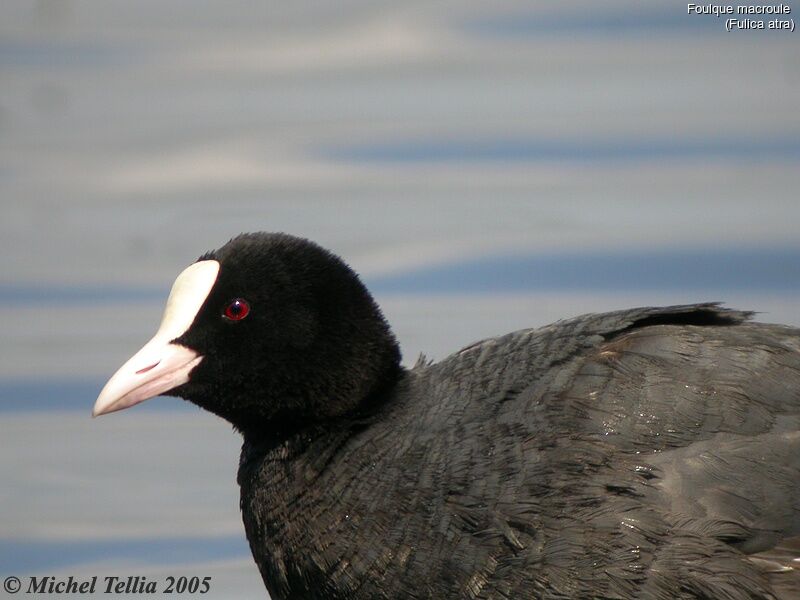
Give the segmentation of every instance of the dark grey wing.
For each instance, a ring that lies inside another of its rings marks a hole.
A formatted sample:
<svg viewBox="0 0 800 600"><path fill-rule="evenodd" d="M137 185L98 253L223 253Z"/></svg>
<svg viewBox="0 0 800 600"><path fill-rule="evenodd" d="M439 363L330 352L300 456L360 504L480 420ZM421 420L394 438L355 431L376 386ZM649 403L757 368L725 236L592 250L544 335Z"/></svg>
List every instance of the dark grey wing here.
<svg viewBox="0 0 800 600"><path fill-rule="evenodd" d="M800 565L795 536L800 535L800 331L791 328L753 323L693 324L688 319L676 324L648 318L652 322L604 335L606 341L586 353L567 386L557 392L561 410L551 410L551 418L565 429L572 426L578 439L601 440L616 457L606 476L621 482L608 488L637 498L632 515L644 510L650 519L657 517L666 528L660 542L654 545L647 568L658 585L643 585L649 597L659 597L660 590L689 590L691 597L782 598L800 598ZM638 484L623 473L636 469L642 476Z"/></svg>
<svg viewBox="0 0 800 600"><path fill-rule="evenodd" d="M688 393L684 376L696 368L677 338L691 334L702 352L717 352L713 339L706 347L706 333L743 328L750 313L726 310L708 304L640 309L580 317L535 330L526 330L479 342L434 365L421 365L414 371L427 411L414 417L415 447L425 454L420 467L406 472L417 481L410 489L432 488L429 497L445 499L420 505L416 514L431 511L423 529L429 536L441 529L450 579L463 582L479 597L672 599L723 598L737 599L770 598L768 579L736 547L672 516L667 493L658 489L658 468L647 461L669 448L681 448L704 436L691 433L707 411L704 388L685 398L677 415L672 401ZM642 362L638 342L660 336L648 352L654 356ZM703 429L707 438L719 431L719 421L709 417Z"/></svg>

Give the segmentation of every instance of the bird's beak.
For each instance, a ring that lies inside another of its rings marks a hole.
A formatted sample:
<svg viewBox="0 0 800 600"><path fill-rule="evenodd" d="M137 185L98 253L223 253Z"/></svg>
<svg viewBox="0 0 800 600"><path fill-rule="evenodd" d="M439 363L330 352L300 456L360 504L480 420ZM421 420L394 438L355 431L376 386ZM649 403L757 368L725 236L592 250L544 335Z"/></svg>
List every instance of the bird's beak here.
<svg viewBox="0 0 800 600"><path fill-rule="evenodd" d="M204 358L191 349L168 342L157 334L112 376L101 391L93 408L92 417L124 409L161 394L187 382L191 371Z"/></svg>
<svg viewBox="0 0 800 600"><path fill-rule="evenodd" d="M179 337L189 329L217 279L220 264L212 259L195 263L182 272L176 280L170 293L160 327L154 337L121 367L108 381L97 398L92 414L96 416L124 409L169 391L189 381L191 371L203 360L203 356L194 350L175 343L175 339Z"/></svg>

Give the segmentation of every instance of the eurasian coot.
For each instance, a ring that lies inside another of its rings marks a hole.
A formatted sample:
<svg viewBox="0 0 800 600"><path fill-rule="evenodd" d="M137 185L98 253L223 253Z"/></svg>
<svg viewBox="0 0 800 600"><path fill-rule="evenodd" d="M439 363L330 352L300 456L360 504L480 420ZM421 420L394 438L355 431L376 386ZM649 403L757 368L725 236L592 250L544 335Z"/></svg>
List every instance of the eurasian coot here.
<svg viewBox="0 0 800 600"><path fill-rule="evenodd" d="M120 410L159 394L180 396L230 421L244 438L238 477L244 525L252 552L272 599L480 598L485 599L799 599L800 513L800 329L750 322L750 314L707 304L636 309L589 315L476 343L437 363L420 362L412 369L401 368L399 345L370 294L341 259L308 241L283 234L243 234L186 269L175 282L158 334L111 378L97 400L94 415Z"/></svg>

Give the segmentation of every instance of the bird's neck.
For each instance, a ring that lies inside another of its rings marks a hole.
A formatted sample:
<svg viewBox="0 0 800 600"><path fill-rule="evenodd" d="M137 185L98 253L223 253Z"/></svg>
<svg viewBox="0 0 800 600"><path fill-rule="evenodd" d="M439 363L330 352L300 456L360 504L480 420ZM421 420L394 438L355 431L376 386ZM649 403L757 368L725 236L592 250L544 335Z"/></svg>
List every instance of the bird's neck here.
<svg viewBox="0 0 800 600"><path fill-rule="evenodd" d="M353 435L365 429L385 411L390 409L395 388L408 376L406 371L398 366L396 373L383 379L384 385L378 386L357 404L356 408L341 416L320 421L302 421L287 419L252 420L246 425L237 426L244 438L240 467L254 461L262 464L288 465L296 463L305 463L309 473L322 466L319 460L335 451Z"/></svg>
<svg viewBox="0 0 800 600"><path fill-rule="evenodd" d="M316 426L287 433L282 439L245 435L238 475L241 497L242 516L248 541L270 596L278 600L302 597L311 598L325 586L326 573L316 567L311 557L319 554L336 540L337 531L329 532L319 522L319 515L339 515L336 499L330 486L324 483L328 469L334 472L343 468L344 447L356 432L354 427L344 426L337 430ZM328 589L326 598L347 597ZM317 515L306 518L300 515Z"/></svg>
<svg viewBox="0 0 800 600"><path fill-rule="evenodd" d="M319 561L338 561L346 550L342 547L356 540L347 533L354 525L349 519L349 509L342 499L342 487L364 473L363 456L352 450L361 447L361 439L368 439L384 419L394 411L393 392L389 390L352 413L326 422L270 429L269 433L245 431L238 480L241 490L242 515L250 546L272 598L315 597L310 590L326 588L326 598L350 597L345 590L340 594L333 589L325 571L318 568ZM349 572L348 586L367 575L352 567Z"/></svg>
<svg viewBox="0 0 800 600"><path fill-rule="evenodd" d="M358 424L342 419L336 421L336 428L331 423L321 424L310 424L305 426L289 423L278 425L271 423L266 430L248 429L243 431L243 440L240 468L246 468L250 462L261 466L265 464L286 466L298 463L313 463L313 457L325 452L329 447L338 445L339 441L348 439L354 430L359 429Z"/></svg>

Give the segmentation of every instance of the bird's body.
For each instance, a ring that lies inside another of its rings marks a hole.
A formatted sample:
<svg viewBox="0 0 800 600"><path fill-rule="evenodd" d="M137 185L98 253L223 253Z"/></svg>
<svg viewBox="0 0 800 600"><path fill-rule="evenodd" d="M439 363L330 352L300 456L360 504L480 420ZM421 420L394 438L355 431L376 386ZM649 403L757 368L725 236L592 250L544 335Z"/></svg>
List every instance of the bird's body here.
<svg viewBox="0 0 800 600"><path fill-rule="evenodd" d="M239 475L244 519L254 556L275 598L767 598L777 584L800 594L798 575L763 562L746 560L740 550L767 551L783 538L800 534L800 332L786 328L745 323L745 315L705 305L589 315L536 330L526 330L473 345L436 364L421 364L407 373L374 414L340 422L333 428L308 429L276 444L246 439Z"/></svg>
<svg viewBox="0 0 800 600"><path fill-rule="evenodd" d="M326 284L277 293L274 280L268 310L301 319L300 339L285 337L279 319L258 331L266 322L212 324L227 300L243 295L241 282L220 293L216 282L190 328L172 341L204 357L175 392L230 420L245 435L239 474L243 520L253 555L273 599L568 599L572 598L782 600L800 597L800 577L794 567L800 549L800 329L749 322L749 315L710 304L638 309L580 317L539 329L520 331L474 344L437 363L420 362L410 370L400 369L394 340L376 308L356 291ZM272 255L309 248L269 236L237 242L250 252L262 242ZM257 369L249 354L266 353L275 372L241 375L238 364ZM211 257L221 263L219 281L229 285L233 242ZM248 341L247 351L210 340L213 335ZM343 309L352 293L362 310ZM339 374L347 384L320 385ZM319 315L342 317L328 326ZM231 379L218 381L226 369L235 369ZM250 302L254 316L266 303ZM254 299L260 294L250 281L248 293ZM319 361L293 367L306 356ZM99 412L117 409L106 400ZM270 341L253 341L257 331ZM332 288L345 299L331 300ZM375 364L363 363L365 351Z"/></svg>

